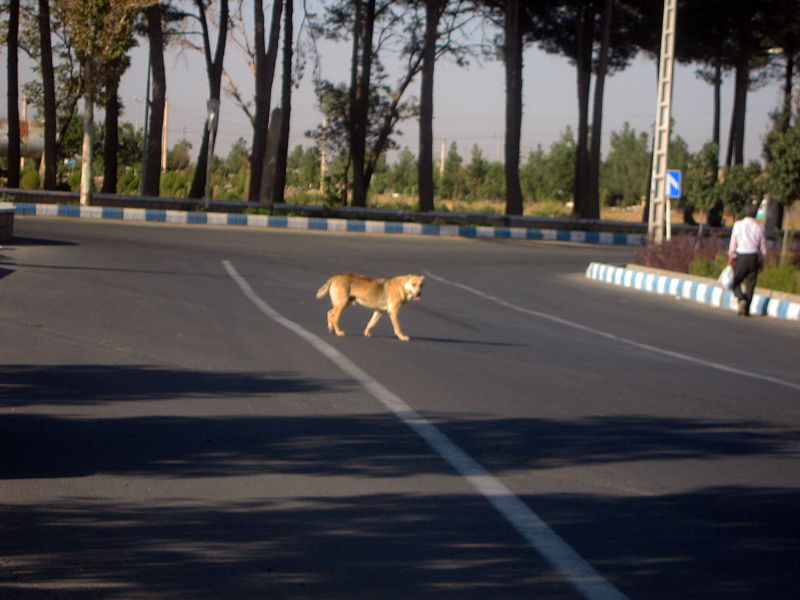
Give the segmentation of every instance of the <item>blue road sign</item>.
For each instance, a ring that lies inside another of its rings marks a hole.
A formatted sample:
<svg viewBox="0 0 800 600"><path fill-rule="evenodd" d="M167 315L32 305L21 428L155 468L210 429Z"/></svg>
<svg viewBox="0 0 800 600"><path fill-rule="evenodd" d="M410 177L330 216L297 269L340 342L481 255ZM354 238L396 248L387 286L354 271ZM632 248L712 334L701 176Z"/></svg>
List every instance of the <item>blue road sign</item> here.
<svg viewBox="0 0 800 600"><path fill-rule="evenodd" d="M682 178L680 170L668 170L666 176L666 191L665 196L669 198L680 198L681 196Z"/></svg>

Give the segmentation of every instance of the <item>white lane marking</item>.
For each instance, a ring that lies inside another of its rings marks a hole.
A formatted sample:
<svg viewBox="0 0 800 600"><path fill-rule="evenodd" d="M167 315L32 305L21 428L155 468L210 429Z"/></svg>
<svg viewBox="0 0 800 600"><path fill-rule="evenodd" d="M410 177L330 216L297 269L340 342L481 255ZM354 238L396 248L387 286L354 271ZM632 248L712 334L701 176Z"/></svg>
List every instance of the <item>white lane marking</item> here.
<svg viewBox="0 0 800 600"><path fill-rule="evenodd" d="M643 350L740 376L764 381L796 390L800 390L800 384L757 373L746 371L715 362L674 351L661 348L622 337L556 316L519 306L461 283L449 280L425 270L425 275L435 280L461 289L505 307L521 313L530 315L557 323L588 333L599 336L638 348Z"/></svg>
<svg viewBox="0 0 800 600"><path fill-rule="evenodd" d="M295 333L364 387L368 392L415 432L479 492L487 499L490 503L538 553L588 600L627 600L626 596L607 581L589 564L548 526L544 521L502 483L456 445L434 425L414 410L403 400L322 339L279 313L263 300L239 274L229 261L222 261L225 269L241 290L266 316Z"/></svg>

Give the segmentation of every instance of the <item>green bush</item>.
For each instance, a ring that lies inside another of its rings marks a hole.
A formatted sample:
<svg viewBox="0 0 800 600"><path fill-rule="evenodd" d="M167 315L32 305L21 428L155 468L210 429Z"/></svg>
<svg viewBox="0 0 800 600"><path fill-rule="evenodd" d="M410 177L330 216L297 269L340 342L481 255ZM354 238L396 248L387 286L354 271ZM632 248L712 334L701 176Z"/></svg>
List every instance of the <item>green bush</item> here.
<svg viewBox="0 0 800 600"><path fill-rule="evenodd" d="M800 272L797 267L787 260L775 263L768 264L760 274L757 281L757 285L770 289L795 294L800 293Z"/></svg>
<svg viewBox="0 0 800 600"><path fill-rule="evenodd" d="M187 174L179 171L167 171L160 177L160 192L162 196L167 197L184 198L188 196L189 189L191 182Z"/></svg>
<svg viewBox="0 0 800 600"><path fill-rule="evenodd" d="M20 188L26 190L35 190L40 188L40 178L38 172L34 170L29 169L22 172L20 179Z"/></svg>
<svg viewBox="0 0 800 600"><path fill-rule="evenodd" d="M712 259L701 257L694 258L690 264L689 274L717 279L727 264L727 257L723 254L718 254Z"/></svg>
<svg viewBox="0 0 800 600"><path fill-rule="evenodd" d="M120 177L117 184L117 191L121 194L137 194L140 187L140 182L139 175L132 169L126 169Z"/></svg>
<svg viewBox="0 0 800 600"><path fill-rule="evenodd" d="M79 191L81 182L81 173L79 169L70 171L67 178L67 182L70 190L75 191Z"/></svg>

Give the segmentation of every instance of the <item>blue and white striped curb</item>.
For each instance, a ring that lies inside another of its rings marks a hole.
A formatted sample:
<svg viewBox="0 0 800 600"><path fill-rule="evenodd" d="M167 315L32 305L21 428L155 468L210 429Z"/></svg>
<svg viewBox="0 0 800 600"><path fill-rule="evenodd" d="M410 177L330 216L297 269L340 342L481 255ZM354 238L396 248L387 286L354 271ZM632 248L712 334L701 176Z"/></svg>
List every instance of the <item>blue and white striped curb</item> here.
<svg viewBox="0 0 800 600"><path fill-rule="evenodd" d="M718 287L712 279L708 283L639 270L593 262L586 269L586 278L643 291L687 299L700 303L733 311L737 310L737 301L732 292ZM800 320L800 302L770 297L756 293L751 304L751 315L766 316L790 320Z"/></svg>
<svg viewBox="0 0 800 600"><path fill-rule="evenodd" d="M171 210L22 203L15 203L17 214L21 216L35 216L83 218L199 225L223 225L300 230L362 233L400 234L477 238L499 238L621 245L644 245L647 236L641 234L579 231L514 227L499 227L358 220L354 219L256 215L235 213L195 212Z"/></svg>

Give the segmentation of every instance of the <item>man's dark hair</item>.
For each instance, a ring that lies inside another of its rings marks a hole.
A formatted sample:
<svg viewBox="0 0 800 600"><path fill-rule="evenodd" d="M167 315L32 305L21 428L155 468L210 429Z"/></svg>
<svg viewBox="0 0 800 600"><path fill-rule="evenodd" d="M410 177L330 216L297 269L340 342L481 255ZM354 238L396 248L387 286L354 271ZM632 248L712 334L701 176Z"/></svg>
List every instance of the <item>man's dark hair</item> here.
<svg viewBox="0 0 800 600"><path fill-rule="evenodd" d="M755 203L748 203L745 207L744 212L744 216L753 218L756 217L758 209L758 205Z"/></svg>

